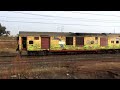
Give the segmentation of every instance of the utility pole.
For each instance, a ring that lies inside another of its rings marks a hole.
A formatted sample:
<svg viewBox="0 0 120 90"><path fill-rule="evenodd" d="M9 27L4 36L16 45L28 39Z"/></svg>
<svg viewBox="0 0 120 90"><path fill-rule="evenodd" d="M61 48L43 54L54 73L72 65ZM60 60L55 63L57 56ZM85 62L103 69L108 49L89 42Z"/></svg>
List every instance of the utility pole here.
<svg viewBox="0 0 120 90"><path fill-rule="evenodd" d="M63 32L64 28L64 26L61 26L61 32Z"/></svg>
<svg viewBox="0 0 120 90"><path fill-rule="evenodd" d="M115 32L115 27L114 29L114 34Z"/></svg>
<svg viewBox="0 0 120 90"><path fill-rule="evenodd" d="M59 32L59 27L57 27L57 32Z"/></svg>

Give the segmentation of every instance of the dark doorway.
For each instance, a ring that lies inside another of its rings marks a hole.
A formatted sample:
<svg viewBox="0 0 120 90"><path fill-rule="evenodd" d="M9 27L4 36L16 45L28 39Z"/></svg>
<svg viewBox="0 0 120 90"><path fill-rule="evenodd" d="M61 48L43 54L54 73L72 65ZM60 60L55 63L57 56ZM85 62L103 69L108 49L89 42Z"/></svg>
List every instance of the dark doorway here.
<svg viewBox="0 0 120 90"><path fill-rule="evenodd" d="M22 37L22 45L23 49L25 49L26 51L27 47L27 37Z"/></svg>
<svg viewBox="0 0 120 90"><path fill-rule="evenodd" d="M49 49L50 47L50 37L41 37L41 48L44 49Z"/></svg>

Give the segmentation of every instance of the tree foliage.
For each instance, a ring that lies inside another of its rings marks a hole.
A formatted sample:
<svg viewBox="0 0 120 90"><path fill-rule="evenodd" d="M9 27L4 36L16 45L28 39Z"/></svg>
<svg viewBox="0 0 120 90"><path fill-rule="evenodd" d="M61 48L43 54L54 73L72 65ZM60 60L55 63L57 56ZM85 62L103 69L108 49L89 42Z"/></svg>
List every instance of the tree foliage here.
<svg viewBox="0 0 120 90"><path fill-rule="evenodd" d="M1 25L0 23L0 36L4 35L5 33L6 36L10 35L10 32L8 31L6 31L6 27Z"/></svg>

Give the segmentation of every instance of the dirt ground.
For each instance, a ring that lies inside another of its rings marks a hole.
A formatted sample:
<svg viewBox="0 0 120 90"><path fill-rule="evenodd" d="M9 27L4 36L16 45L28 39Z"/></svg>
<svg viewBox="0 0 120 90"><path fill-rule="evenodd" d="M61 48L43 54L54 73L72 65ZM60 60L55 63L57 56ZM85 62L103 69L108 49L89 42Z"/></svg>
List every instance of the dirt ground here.
<svg viewBox="0 0 120 90"><path fill-rule="evenodd" d="M16 42L0 42L0 79L120 79L120 54L97 54L71 55L49 55L51 56L28 57L22 56L24 57L16 56L16 49ZM15 56L16 57L10 57L11 55Z"/></svg>
<svg viewBox="0 0 120 90"><path fill-rule="evenodd" d="M94 55L88 55L87 56L87 57L84 55L75 56L77 55L69 55L71 56L65 55L67 56L62 57L60 61L60 57L62 56L56 56L59 58L57 61L56 57L51 56L43 57L7 57L0 57L0 79L119 79L120 77L120 66L119 55L114 62L114 58L110 59L106 57L107 58L100 58L96 60L96 58L94 59ZM11 63L2 63L5 61L9 61ZM76 62L75 58L79 58ZM97 57L102 55L96 55L95 56L95 57L98 56ZM89 59L86 58L92 57L93 58ZM41 61L36 61L36 60L40 60ZM72 59L73 57L74 59L74 60ZM115 56L114 54L113 57ZM81 58L82 56L82 60ZM32 60L30 59L32 58ZM35 58L35 60L33 59ZM112 55L111 56L112 58ZM70 60L72 61L69 61ZM29 63L30 62L32 63Z"/></svg>

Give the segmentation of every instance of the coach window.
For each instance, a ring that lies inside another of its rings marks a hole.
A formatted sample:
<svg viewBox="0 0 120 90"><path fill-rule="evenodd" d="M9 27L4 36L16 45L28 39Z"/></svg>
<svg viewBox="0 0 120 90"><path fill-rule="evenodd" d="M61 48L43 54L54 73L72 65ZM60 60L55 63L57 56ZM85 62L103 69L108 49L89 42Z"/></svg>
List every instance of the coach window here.
<svg viewBox="0 0 120 90"><path fill-rule="evenodd" d="M116 44L120 43L118 42L120 41L116 41Z"/></svg>
<svg viewBox="0 0 120 90"><path fill-rule="evenodd" d="M34 37L34 40L39 40L39 37Z"/></svg>
<svg viewBox="0 0 120 90"><path fill-rule="evenodd" d="M91 44L94 44L94 41L91 41Z"/></svg>
<svg viewBox="0 0 120 90"><path fill-rule="evenodd" d="M33 44L33 41L29 41L29 44Z"/></svg>
<svg viewBox="0 0 120 90"><path fill-rule="evenodd" d="M66 37L66 45L73 45L73 37Z"/></svg>
<svg viewBox="0 0 120 90"><path fill-rule="evenodd" d="M98 37L95 37L95 40L98 40Z"/></svg>
<svg viewBox="0 0 120 90"><path fill-rule="evenodd" d="M81 45L84 45L84 37L76 37L76 43L77 47L79 45L83 46Z"/></svg>
<svg viewBox="0 0 120 90"><path fill-rule="evenodd" d="M81 38L82 37L76 37L76 45L81 45L81 40L82 42Z"/></svg>
<svg viewBox="0 0 120 90"><path fill-rule="evenodd" d="M114 41L111 41L111 43L114 43Z"/></svg>

